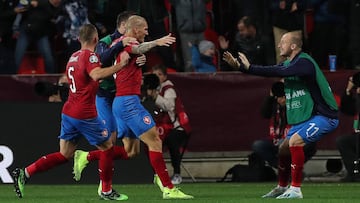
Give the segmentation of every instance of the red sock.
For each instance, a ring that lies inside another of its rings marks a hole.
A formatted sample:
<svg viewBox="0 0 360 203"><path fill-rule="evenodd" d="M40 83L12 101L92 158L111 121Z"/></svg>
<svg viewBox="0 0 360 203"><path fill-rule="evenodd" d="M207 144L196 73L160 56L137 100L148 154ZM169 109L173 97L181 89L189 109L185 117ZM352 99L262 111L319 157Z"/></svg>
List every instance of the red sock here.
<svg viewBox="0 0 360 203"><path fill-rule="evenodd" d="M87 157L87 159L90 163L92 161L99 160L100 158L101 150L96 150L92 151L89 151L89 153Z"/></svg>
<svg viewBox="0 0 360 203"><path fill-rule="evenodd" d="M292 159L291 168L291 173L292 177L291 186L298 187L302 186L301 185L302 179L302 173L304 165L305 158L303 148L303 146L291 146L290 149Z"/></svg>
<svg viewBox="0 0 360 203"><path fill-rule="evenodd" d="M113 161L114 151L112 146L110 149L104 151L100 151L99 167L100 179L102 182L102 191L105 192L111 191L112 187L112 185L113 170L114 165Z"/></svg>
<svg viewBox="0 0 360 203"><path fill-rule="evenodd" d="M172 183L171 182L163 157L162 153L160 152L149 151L149 156L150 162L155 172L159 177L164 187L172 188L174 187Z"/></svg>
<svg viewBox="0 0 360 203"><path fill-rule="evenodd" d="M281 155L279 155L278 173L278 182L279 186L285 187L288 185L289 181L290 174L291 170L290 163L291 165L291 156Z"/></svg>
<svg viewBox="0 0 360 203"><path fill-rule="evenodd" d="M123 146L114 146L114 159L121 159L125 160L129 159L128 155Z"/></svg>
<svg viewBox="0 0 360 203"><path fill-rule="evenodd" d="M54 153L43 156L33 163L27 167L26 166L26 170L29 176L31 176L36 173L46 171L56 166L64 163L68 161L60 152L55 152L57 153Z"/></svg>
<svg viewBox="0 0 360 203"><path fill-rule="evenodd" d="M114 146L114 159L121 159L125 160L129 159L128 155L123 146ZM100 158L100 156L101 150L93 150L95 151L90 151L87 157L87 160L90 162L95 160L99 160Z"/></svg>

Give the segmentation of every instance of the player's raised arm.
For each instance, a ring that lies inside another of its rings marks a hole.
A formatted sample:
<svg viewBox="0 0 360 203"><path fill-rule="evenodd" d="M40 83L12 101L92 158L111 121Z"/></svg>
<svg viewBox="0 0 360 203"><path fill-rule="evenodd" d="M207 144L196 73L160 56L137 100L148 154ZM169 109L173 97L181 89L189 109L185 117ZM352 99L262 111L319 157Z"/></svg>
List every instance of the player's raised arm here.
<svg viewBox="0 0 360 203"><path fill-rule="evenodd" d="M176 42L176 38L172 36L170 35L172 34L168 34L168 35L158 39L152 41L146 42L144 42L138 45L134 45L132 48L132 53L137 54L143 54L147 52L151 49L157 46L169 46L175 42Z"/></svg>

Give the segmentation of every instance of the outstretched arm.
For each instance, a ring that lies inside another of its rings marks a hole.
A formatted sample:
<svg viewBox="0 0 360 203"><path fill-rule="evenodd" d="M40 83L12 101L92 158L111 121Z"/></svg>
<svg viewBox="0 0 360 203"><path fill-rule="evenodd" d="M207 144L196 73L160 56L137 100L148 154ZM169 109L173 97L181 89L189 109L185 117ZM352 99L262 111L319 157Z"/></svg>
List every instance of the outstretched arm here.
<svg viewBox="0 0 360 203"><path fill-rule="evenodd" d="M176 40L176 38L171 36L171 34L168 34L168 35L158 39L148 42L144 42L138 45L136 45L132 46L132 48L131 52L134 54L143 54L147 52L151 49L157 46L169 46L175 42Z"/></svg>

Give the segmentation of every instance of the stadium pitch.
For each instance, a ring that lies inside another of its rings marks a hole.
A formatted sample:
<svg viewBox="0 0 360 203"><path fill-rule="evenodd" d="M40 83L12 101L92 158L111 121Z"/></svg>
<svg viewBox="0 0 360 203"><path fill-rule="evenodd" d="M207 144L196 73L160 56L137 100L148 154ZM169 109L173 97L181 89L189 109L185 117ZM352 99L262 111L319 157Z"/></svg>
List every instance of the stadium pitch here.
<svg viewBox="0 0 360 203"><path fill-rule="evenodd" d="M263 199L261 196L271 190L275 183L184 183L180 186L184 192L195 196L195 198L190 200L162 200L162 194L157 186L150 184L138 184L114 185L115 189L122 193L127 194L130 198L125 202L134 203L145 203L174 202L215 203L240 203L238 202L250 203L267 202L265 203L280 202L286 202L293 201L305 203L339 203L348 202L354 203L360 201L360 183L305 183L302 188L304 199L285 200L269 199ZM30 183L25 186L25 194L24 198L20 199L15 195L12 184L6 184L0 185L0 202L9 203L17 203L21 202L28 203L79 203L102 202L97 195L97 185L84 185L80 184L66 185L33 185Z"/></svg>

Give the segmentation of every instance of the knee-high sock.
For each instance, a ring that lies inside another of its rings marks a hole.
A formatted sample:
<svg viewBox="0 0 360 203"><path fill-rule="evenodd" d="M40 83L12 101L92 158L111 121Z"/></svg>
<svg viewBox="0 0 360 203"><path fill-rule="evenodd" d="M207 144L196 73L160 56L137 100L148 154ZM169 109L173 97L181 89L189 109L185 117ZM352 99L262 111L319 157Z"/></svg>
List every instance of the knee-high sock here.
<svg viewBox="0 0 360 203"><path fill-rule="evenodd" d="M291 156L285 155L279 155L278 172L278 182L279 186L285 187L288 185L290 176L291 168L290 166L291 162Z"/></svg>
<svg viewBox="0 0 360 203"><path fill-rule="evenodd" d="M172 184L164 161L162 152L159 152L149 151L149 157L152 167L155 172L159 177L164 187L172 188L174 187L173 184Z"/></svg>
<svg viewBox="0 0 360 203"><path fill-rule="evenodd" d="M99 167L100 179L102 182L102 191L105 192L111 191L112 187L112 183L113 171L114 163L113 162L114 150L112 146L110 149L103 151L100 152Z"/></svg>
<svg viewBox="0 0 360 203"><path fill-rule="evenodd" d="M60 165L68 161L60 152L55 152L57 153L54 153L43 156L33 163L27 167L26 166L26 171L29 176L31 176L36 173L46 171L58 165Z"/></svg>
<svg viewBox="0 0 360 203"><path fill-rule="evenodd" d="M114 155L113 159L121 159L125 160L129 159L128 155L123 146L114 146ZM90 151L87 157L87 159L90 163L90 161L99 160L100 158L100 156L101 150L93 150L95 151Z"/></svg>
<svg viewBox="0 0 360 203"><path fill-rule="evenodd" d="M291 186L298 187L302 186L301 185L302 179L302 175L304 164L305 158L303 148L303 146L291 146L290 149L292 159L291 168L291 175L292 177Z"/></svg>

